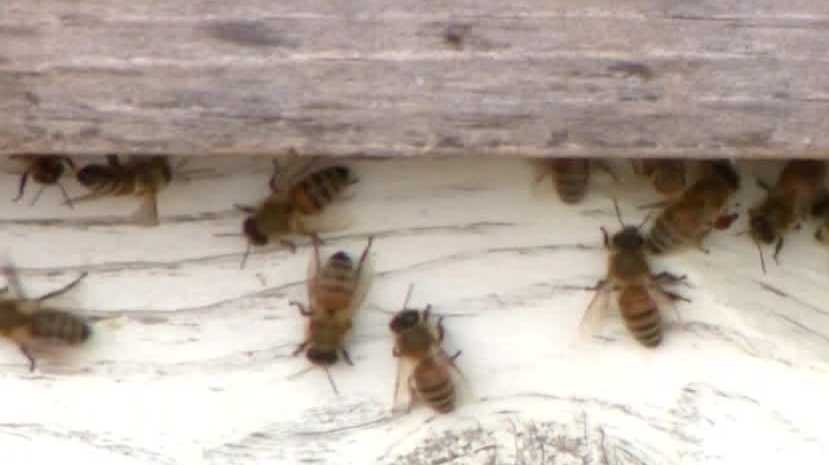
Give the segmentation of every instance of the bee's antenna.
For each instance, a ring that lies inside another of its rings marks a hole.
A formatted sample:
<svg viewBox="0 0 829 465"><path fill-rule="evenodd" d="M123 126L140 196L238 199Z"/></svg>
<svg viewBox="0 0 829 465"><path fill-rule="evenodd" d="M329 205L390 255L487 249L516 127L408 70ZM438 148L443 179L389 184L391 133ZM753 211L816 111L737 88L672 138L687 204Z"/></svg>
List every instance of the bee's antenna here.
<svg viewBox="0 0 829 465"><path fill-rule="evenodd" d="M409 286L404 303L402 309L406 309L410 299L413 293L414 286L414 282Z"/></svg>
<svg viewBox="0 0 829 465"><path fill-rule="evenodd" d="M615 197L614 196L613 201L614 207L618 221L623 229L625 228L625 225L623 221L618 203Z"/></svg>
<svg viewBox="0 0 829 465"><path fill-rule="evenodd" d="M244 269L249 255L251 250L251 246L249 242L247 245L240 264L240 269Z"/></svg>

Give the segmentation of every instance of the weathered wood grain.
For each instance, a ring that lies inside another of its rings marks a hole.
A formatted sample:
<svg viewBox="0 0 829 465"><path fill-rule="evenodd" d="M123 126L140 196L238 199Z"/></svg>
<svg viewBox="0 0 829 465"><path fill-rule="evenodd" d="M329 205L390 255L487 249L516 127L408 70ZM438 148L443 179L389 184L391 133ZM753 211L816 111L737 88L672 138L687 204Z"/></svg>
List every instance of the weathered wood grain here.
<svg viewBox="0 0 829 465"><path fill-rule="evenodd" d="M692 287L680 290L693 301L676 306L681 319L669 324L663 347L646 351L633 341L617 318L611 318L592 339L578 339L578 324L592 295L584 290L604 274L606 263L599 226L617 227L609 195L619 198L626 221L638 222L644 214L634 207L654 200L654 192L632 178L626 163L618 164L619 183L598 175L584 204L568 208L557 200L548 181L533 187L531 165L519 160L377 160L352 163L360 181L333 212L350 217L349 228L325 236L324 253L361 251L369 234L376 236L371 262L373 282L348 347L355 364L331 369L342 396L336 396L318 370L290 378L308 365L291 354L302 337L305 322L287 302L304 299L309 248L303 240L296 254L274 249L257 251L240 271L242 240L215 234L238 231L242 217L231 209L234 203L252 203L265 194L271 163L265 159L235 157L195 160L192 167L212 170L211 178L174 183L160 195L161 226L145 229L120 222L136 206L126 198L81 204L74 210L61 206L59 192L46 192L37 206L1 201L16 194L16 178L0 175L0 243L19 268L27 294L50 291L87 270L87 281L52 304L84 314L96 323L90 346L60 356L42 357L37 372L29 373L17 348L0 340L1 391L0 447L8 463L167 464L527 464L673 465L784 462L795 457L801 465L823 464L829 437L819 411L829 387L829 320L826 251L815 244L810 223L788 237L779 266L770 263L768 276L761 273L753 244L735 233L746 227L744 216L729 230L708 238L709 255L692 251L655 262L655 269L687 274ZM395 367L388 321L414 282L413 306L431 305L446 318L447 350L464 350L458 362L467 380L456 413L438 417L421 405L407 415L390 413ZM742 212L760 196L751 174L769 180L776 172L775 163L745 163L743 189L736 200ZM71 194L82 192L76 183L66 183Z"/></svg>
<svg viewBox="0 0 829 465"><path fill-rule="evenodd" d="M230 5L212 0L190 0L186 2L29 1L8 0L0 8L0 153L43 152L100 154L110 152L155 152L185 154L275 154L293 148L301 153L380 156L443 155L604 156L825 156L829 151L829 89L826 85L829 8L822 0L778 1L591 0L585 2L526 0L505 6L469 1L330 2L243 0Z"/></svg>

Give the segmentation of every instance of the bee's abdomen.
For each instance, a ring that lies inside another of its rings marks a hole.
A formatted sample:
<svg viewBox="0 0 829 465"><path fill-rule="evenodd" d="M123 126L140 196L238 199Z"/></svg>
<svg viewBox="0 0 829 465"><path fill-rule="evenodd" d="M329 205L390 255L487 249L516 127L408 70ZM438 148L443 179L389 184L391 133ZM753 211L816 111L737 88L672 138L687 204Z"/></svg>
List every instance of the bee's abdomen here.
<svg viewBox="0 0 829 465"><path fill-rule="evenodd" d="M660 344L662 340L662 334L661 318L658 307L645 288L638 286L630 286L621 291L618 302L626 327L640 343L647 347L654 347Z"/></svg>
<svg viewBox="0 0 829 465"><path fill-rule="evenodd" d="M321 299L334 306L346 306L351 300L357 287L357 276L351 258L343 252L338 252L329 259L320 273L318 286L321 293Z"/></svg>
<svg viewBox="0 0 829 465"><path fill-rule="evenodd" d="M48 339L56 339L71 344L78 344L87 340L91 334L91 329L89 325L80 318L71 314L65 312L44 310L36 313L32 316L31 325L31 332L33 337Z"/></svg>
<svg viewBox="0 0 829 465"><path fill-rule="evenodd" d="M78 181L87 188L95 192L116 196L126 195L134 193L136 189L135 176L131 172L124 170L117 171L110 167L99 165L88 165L79 171L77 177Z"/></svg>
<svg viewBox="0 0 829 465"><path fill-rule="evenodd" d="M430 358L421 362L415 369L415 387L420 397L435 410L441 413L447 413L453 410L455 406L455 393L454 386L448 372L435 364Z"/></svg>
<svg viewBox="0 0 829 465"><path fill-rule="evenodd" d="M557 192L564 203L573 204L582 200L585 196L590 173L588 160L556 160L554 181Z"/></svg>
<svg viewBox="0 0 829 465"><path fill-rule="evenodd" d="M317 214L335 199L335 197L349 184L350 172L346 167L334 166L316 172L307 177L296 186L293 191L293 198L300 212L304 214Z"/></svg>

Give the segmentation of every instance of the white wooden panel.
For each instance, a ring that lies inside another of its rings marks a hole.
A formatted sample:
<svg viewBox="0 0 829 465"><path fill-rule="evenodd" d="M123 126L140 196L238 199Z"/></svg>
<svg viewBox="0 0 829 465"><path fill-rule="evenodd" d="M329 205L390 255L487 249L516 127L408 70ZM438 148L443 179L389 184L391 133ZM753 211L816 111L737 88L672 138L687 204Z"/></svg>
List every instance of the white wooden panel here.
<svg viewBox="0 0 829 465"><path fill-rule="evenodd" d="M162 226L146 230L117 222L135 207L127 199L84 204L73 210L60 206L58 191L45 193L37 207L1 201L0 245L19 267L28 293L50 290L88 270L88 280L54 303L96 318L96 335L88 347L56 359L42 359L39 370L30 375L20 354L9 344L0 344L2 407L0 446L8 463L42 463L71 460L91 464L399 463L404 464L570 463L645 464L823 463L828 438L821 410L828 388L829 321L826 250L817 247L809 224L789 238L780 263L763 276L752 243L735 233L745 228L744 217L729 231L715 234L709 241L711 255L690 252L655 262L654 268L689 274L691 303L678 305L681 321L669 327L663 347L647 351L636 344L615 317L592 340L577 340L577 327L591 294L578 288L591 285L606 271L599 226L617 227L609 196L617 195L628 222L639 221L643 214L634 207L655 199L650 189L626 175L618 185L599 174L585 204L566 208L553 196L548 180L533 190L530 164L520 160L354 161L360 182L335 211L347 216L352 226L327 238L326 251L361 251L369 234L377 236L371 262L375 275L366 304L358 316L350 350L356 366L338 366L331 370L342 396L335 396L321 371L286 379L308 365L290 354L302 337L304 321L287 301L305 299L304 279L310 250L304 242L295 255L279 250L256 253L240 271L242 240L214 235L239 230L242 217L231 209L234 203L252 203L265 194L270 161L237 157L232 160L208 158L192 163L217 172L207 179L175 184L161 195ZM469 382L457 412L440 418L422 406L407 415L390 414L395 369L388 314L399 308L410 283L416 283L413 305L433 304L446 318L447 348L464 350L458 362ZM761 194L749 176L753 170L773 177L776 165L744 165L744 188L738 199L742 210ZM13 197L17 179L5 175L2 196Z"/></svg>

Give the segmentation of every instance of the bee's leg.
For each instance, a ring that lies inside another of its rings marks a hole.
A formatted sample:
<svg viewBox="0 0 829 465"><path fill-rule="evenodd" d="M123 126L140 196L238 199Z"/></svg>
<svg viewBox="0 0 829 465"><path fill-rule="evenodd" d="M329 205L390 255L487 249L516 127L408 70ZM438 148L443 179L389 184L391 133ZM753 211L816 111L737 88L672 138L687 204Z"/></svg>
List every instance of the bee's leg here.
<svg viewBox="0 0 829 465"><path fill-rule="evenodd" d="M302 316L309 316L313 313L305 307L305 305L299 302L295 301L291 301L290 300L289 305L297 307Z"/></svg>
<svg viewBox="0 0 829 465"><path fill-rule="evenodd" d="M46 185L42 185L34 197L30 204L30 206L34 206L37 202L47 186ZM67 197L67 201L69 200Z"/></svg>
<svg viewBox="0 0 829 465"><path fill-rule="evenodd" d="M356 272L357 276L360 276L365 260L367 259L368 253L372 245L375 236L369 236L367 245L362 254L357 267Z"/></svg>
<svg viewBox="0 0 829 465"><path fill-rule="evenodd" d="M353 366L354 366L354 364L347 349L343 348L342 347L341 352L344 360L348 365Z"/></svg>
<svg viewBox="0 0 829 465"><path fill-rule="evenodd" d="M607 231L605 227L603 226L599 229L602 231L603 237L603 242L606 249L609 249L609 236Z"/></svg>
<svg viewBox="0 0 829 465"><path fill-rule="evenodd" d="M775 251L774 252L773 257L776 263L779 265L779 258L778 258L780 251L781 251L784 244L784 239L782 235L779 237L775 247Z"/></svg>
<svg viewBox="0 0 829 465"><path fill-rule="evenodd" d="M88 272L83 272L80 276L68 284L61 288L43 295L35 299L36 301L41 302L58 296L67 292L79 284L82 280L88 276Z"/></svg>
<svg viewBox="0 0 829 465"><path fill-rule="evenodd" d="M438 320L436 326L437 330L438 342L442 342L444 338L445 334L445 329L443 325L443 322L444 318L442 315Z"/></svg>
<svg viewBox="0 0 829 465"><path fill-rule="evenodd" d="M28 168L21 176L20 178L18 195L15 198L11 199L15 202L19 201L22 197L24 193L30 171Z"/></svg>
<svg viewBox="0 0 829 465"><path fill-rule="evenodd" d="M757 186L767 192L771 190L771 186L766 183L766 182L759 179L757 181Z"/></svg>
<svg viewBox="0 0 829 465"><path fill-rule="evenodd" d="M57 185L61 191L63 196L65 200L65 204L67 204L70 208L74 209L73 203L62 183L58 182Z"/></svg>
<svg viewBox="0 0 829 465"><path fill-rule="evenodd" d="M36 367L36 361L33 355L26 345L20 343L19 347L22 353L27 359L29 363L29 368L30 372L34 372Z"/></svg>
<svg viewBox="0 0 829 465"><path fill-rule="evenodd" d="M303 352L305 350L309 343L310 342L306 340L299 344L295 350L293 351L292 356L296 356Z"/></svg>
<svg viewBox="0 0 829 465"><path fill-rule="evenodd" d="M651 274L652 279L657 282L661 282L663 281L669 284L683 283L687 286L687 275L675 275L669 272L664 271L657 274Z"/></svg>
<svg viewBox="0 0 829 465"><path fill-rule="evenodd" d="M256 208L251 206L238 204L234 204L234 208L238 210L248 214L252 214L256 212Z"/></svg>
<svg viewBox="0 0 829 465"><path fill-rule="evenodd" d="M678 301L676 300L687 302L691 302L691 300L679 294L664 290L665 289L660 289L661 294L662 293L670 299L674 301Z"/></svg>

